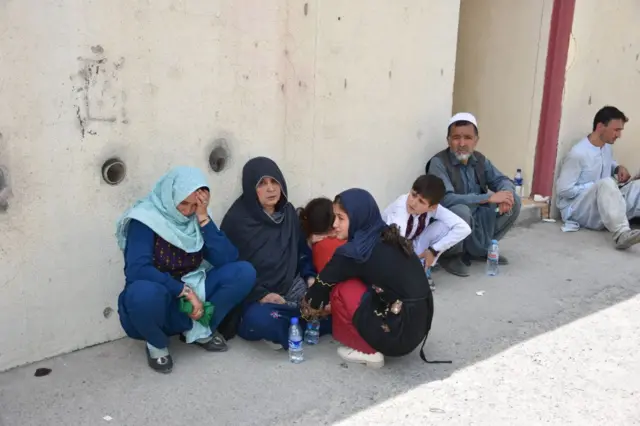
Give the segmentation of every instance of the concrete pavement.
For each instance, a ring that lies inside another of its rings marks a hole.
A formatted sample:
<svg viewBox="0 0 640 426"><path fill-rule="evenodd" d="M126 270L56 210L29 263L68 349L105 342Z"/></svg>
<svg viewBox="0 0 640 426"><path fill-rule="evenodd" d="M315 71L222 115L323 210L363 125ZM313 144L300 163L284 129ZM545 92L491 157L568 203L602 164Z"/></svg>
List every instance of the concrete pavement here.
<svg viewBox="0 0 640 426"><path fill-rule="evenodd" d="M307 359L302 365L290 365L284 352L273 352L263 344L245 342L237 338L230 341L230 352L215 355L175 342L172 348L176 365L172 374L163 377L146 367L142 343L124 339L0 374L0 426L36 425L181 425L201 423L213 425L322 425L326 424L363 425L399 423L421 425L571 425L640 425L640 254L640 247L623 253L614 250L607 234L585 231L563 235L557 224L540 224L514 230L501 244L501 250L512 262L496 277L485 277L481 263L474 266L474 276L462 280L440 271L436 275L436 315L427 346L428 359L453 359L450 365L423 364L416 353L400 359L387 359L387 367L377 371L342 363L335 353L336 345L329 336L305 352ZM52 374L37 379L33 374L38 367L52 368Z"/></svg>

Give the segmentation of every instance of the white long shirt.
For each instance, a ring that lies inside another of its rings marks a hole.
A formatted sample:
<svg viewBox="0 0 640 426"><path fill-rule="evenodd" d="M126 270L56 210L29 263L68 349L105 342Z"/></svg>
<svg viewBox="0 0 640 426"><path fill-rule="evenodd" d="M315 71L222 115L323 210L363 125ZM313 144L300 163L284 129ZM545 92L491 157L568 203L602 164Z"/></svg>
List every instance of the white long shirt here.
<svg viewBox="0 0 640 426"><path fill-rule="evenodd" d="M425 229L417 239L423 240L418 242L414 246L419 254L430 246L435 250L441 253L445 251L466 238L471 232L469 225L457 215L441 205L438 205L435 211L427 213ZM419 215L413 215L413 227L407 234L407 227L410 214L407 210L406 205L409 194L403 194L388 206L382 213L383 220L389 225L396 224L399 228L402 235L406 235L410 238L414 236L417 230L419 222ZM444 225L445 232L429 233L429 228L435 228L442 229ZM431 218L436 219L430 227L429 224Z"/></svg>
<svg viewBox="0 0 640 426"><path fill-rule="evenodd" d="M617 164L613 158L613 152L611 144L606 144L601 148L594 146L586 137L574 145L564 159L560 169L559 175L556 184L556 192L557 196L556 205L561 211L564 218L574 199L575 199L597 181L607 177L611 177Z"/></svg>

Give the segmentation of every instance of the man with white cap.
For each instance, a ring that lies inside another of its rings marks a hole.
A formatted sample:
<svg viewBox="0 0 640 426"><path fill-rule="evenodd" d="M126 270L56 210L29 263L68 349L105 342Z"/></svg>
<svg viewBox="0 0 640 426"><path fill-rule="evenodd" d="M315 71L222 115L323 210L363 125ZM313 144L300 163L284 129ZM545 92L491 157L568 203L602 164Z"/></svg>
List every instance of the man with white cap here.
<svg viewBox="0 0 640 426"><path fill-rule="evenodd" d="M472 232L466 239L443 254L439 262L446 271L458 276L469 276L469 268L471 260L486 261L487 252L492 240L500 240L514 224L520 212L521 201L515 192L514 183L497 169L485 156L475 150L479 137L478 127L476 118L471 113L463 112L454 115L449 122L447 133L448 148L436 154L426 165L426 172L442 179L445 184L446 192L441 204L462 218L470 225ZM507 259L501 254L499 261L503 265L508 263Z"/></svg>

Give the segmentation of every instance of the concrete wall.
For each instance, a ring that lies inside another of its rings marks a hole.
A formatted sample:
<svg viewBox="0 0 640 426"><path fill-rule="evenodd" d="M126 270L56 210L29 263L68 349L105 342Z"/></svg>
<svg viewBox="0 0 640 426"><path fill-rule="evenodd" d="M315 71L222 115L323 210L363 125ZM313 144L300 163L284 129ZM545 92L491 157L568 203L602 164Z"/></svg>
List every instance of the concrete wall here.
<svg viewBox="0 0 640 426"><path fill-rule="evenodd" d="M640 19L640 3L634 0L615 0L604 2L593 0L581 0L576 2L574 21L567 64L558 154L558 165L561 164L562 158L574 144L591 132L593 118L598 109L607 104L620 108L630 119L626 126L622 136L614 145L614 151L617 161L627 166L632 174L640 171L640 104L638 100L640 92L640 31L637 24Z"/></svg>
<svg viewBox="0 0 640 426"><path fill-rule="evenodd" d="M525 194L530 190L543 89L549 29L553 0L526 1L498 0L461 0L459 32L453 106L454 112L467 111L474 113L479 121L480 139L478 149L490 158L501 171L512 178L517 168L522 168L525 181Z"/></svg>
<svg viewBox="0 0 640 426"><path fill-rule="evenodd" d="M147 191L161 174L176 164L190 164L206 169L208 154L216 139L224 137L231 156L225 171L210 174L216 221L239 193L241 167L250 156L269 155L279 162L288 180L291 198L297 205L316 195L330 195L350 186L370 188L382 206L407 189L429 157L441 147L443 130L451 109L459 2L450 0L342 1L157 0L152 2L141 0L12 0L0 2L0 165L9 171L13 193L8 210L0 215L0 370L123 336L115 313L104 316L105 308L117 309L116 298L123 285L122 257L114 242L114 222L121 212ZM100 179L101 163L116 154L128 165L128 174L122 185L109 186Z"/></svg>

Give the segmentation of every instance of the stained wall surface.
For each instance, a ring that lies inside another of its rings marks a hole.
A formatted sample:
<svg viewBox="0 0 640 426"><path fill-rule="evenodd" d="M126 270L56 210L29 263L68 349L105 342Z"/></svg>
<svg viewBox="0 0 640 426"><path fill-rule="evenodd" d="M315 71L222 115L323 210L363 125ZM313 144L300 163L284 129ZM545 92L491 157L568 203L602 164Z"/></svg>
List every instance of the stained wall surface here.
<svg viewBox="0 0 640 426"><path fill-rule="evenodd" d="M604 105L613 105L619 108L630 118L620 139L614 144L614 154L617 161L627 166L632 174L640 172L640 105L638 98L640 91L640 34L637 23L640 18L640 3L633 0L614 0L602 3L595 0L583 0L576 2L576 6L567 63L558 153L558 165L560 165L564 156L574 144L591 132L594 114Z"/></svg>
<svg viewBox="0 0 640 426"><path fill-rule="evenodd" d="M313 196L333 194L348 187L363 186L373 193L382 207L404 191L424 168L427 158L445 145L442 135L451 111L459 6L458 0L339 1L157 0L4 0L0 6L0 165L7 173L11 193L6 210L0 214L0 370L122 337L117 312L117 297L123 285L122 258L114 239L114 221L135 199L146 194L157 178L173 166L187 164L207 169L213 193L214 219L218 222L240 190L240 171L246 159L265 154L278 161L288 181L290 199L298 206ZM109 186L100 177L101 164L115 155L127 163L127 176L119 186ZM208 152L222 140L230 155L225 168L217 174L208 169Z"/></svg>
<svg viewBox="0 0 640 426"><path fill-rule="evenodd" d="M485 154L504 173L512 178L519 167L523 171L525 195L529 195L533 174L533 168L544 82L545 65L553 0L523 1L497 0L461 0L460 18L453 106L454 112L467 111L476 115L479 124L480 138L477 149Z"/></svg>

